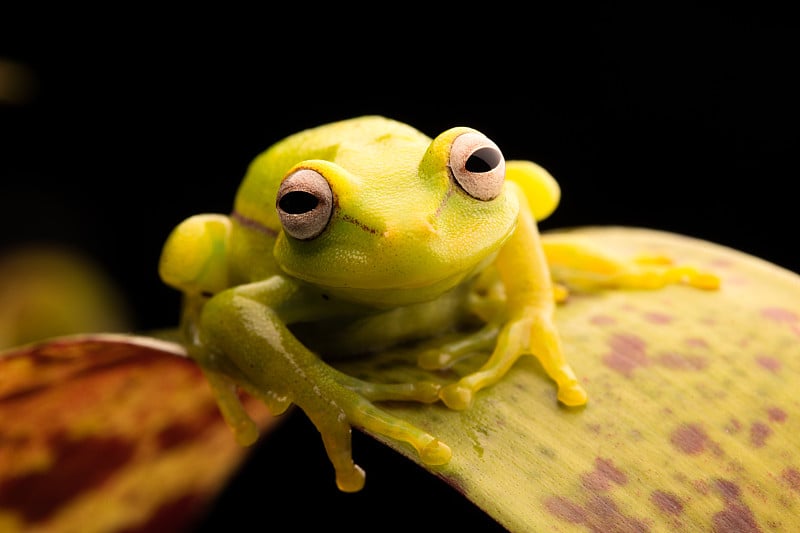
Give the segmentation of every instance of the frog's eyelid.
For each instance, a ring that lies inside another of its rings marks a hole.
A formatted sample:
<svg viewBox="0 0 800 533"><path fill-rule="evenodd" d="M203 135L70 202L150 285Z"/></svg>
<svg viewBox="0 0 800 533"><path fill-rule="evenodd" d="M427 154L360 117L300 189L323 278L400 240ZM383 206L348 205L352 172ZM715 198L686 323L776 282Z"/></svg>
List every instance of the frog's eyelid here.
<svg viewBox="0 0 800 533"><path fill-rule="evenodd" d="M457 184L470 196L479 200L488 201L497 197L501 192L505 176L505 160L500 150L495 143L480 133L470 131L455 138L451 146L449 161L450 172Z"/></svg>
<svg viewBox="0 0 800 533"><path fill-rule="evenodd" d="M329 183L319 172L306 168L300 168L287 175L281 182L276 199L276 208L283 228L289 236L302 240L309 240L318 236L327 226L331 218L334 203L333 194Z"/></svg>

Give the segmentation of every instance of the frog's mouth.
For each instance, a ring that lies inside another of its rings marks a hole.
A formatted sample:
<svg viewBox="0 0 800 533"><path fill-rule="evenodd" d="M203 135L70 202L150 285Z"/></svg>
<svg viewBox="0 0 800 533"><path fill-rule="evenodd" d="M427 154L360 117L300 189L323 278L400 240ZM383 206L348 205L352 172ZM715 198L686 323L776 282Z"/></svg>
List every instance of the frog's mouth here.
<svg viewBox="0 0 800 533"><path fill-rule="evenodd" d="M458 286L486 268L493 262L498 252L496 252L481 261L471 269L463 271L452 271L448 275L436 277L432 276L425 279L406 280L401 283L393 284L389 281L384 285L376 285L368 283L359 284L357 278L351 278L339 283L331 279L315 279L306 272L296 273L286 270L291 275L314 285L326 296L379 308L387 308L415 304L433 300Z"/></svg>
<svg viewBox="0 0 800 533"><path fill-rule="evenodd" d="M296 243L281 233L276 242L276 257L282 269L291 276L316 286L324 294L345 300L380 307L392 307L418 303L435 299L487 268L493 263L502 247L513 232L516 224L511 224L500 236L483 243L470 242L468 237L451 242L447 239L433 239L425 244L409 239L407 235L399 238L384 234L373 240L362 241L343 248L335 257L337 268L332 268L331 253L314 253L312 243Z"/></svg>

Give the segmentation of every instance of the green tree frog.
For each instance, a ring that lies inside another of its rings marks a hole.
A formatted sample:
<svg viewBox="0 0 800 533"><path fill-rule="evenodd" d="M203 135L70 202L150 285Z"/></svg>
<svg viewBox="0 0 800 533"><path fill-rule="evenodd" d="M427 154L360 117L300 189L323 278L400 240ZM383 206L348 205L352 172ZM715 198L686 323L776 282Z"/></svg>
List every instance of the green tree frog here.
<svg viewBox="0 0 800 533"><path fill-rule="evenodd" d="M340 490L352 492L362 489L366 476L352 459L351 427L363 428L410 444L425 464L445 464L451 459L451 449L431 434L384 411L376 403L387 399L443 404L452 409L468 409L478 391L499 381L521 355L534 355L557 387L557 400L570 407L587 403L587 394L564 356L553 316L561 288L552 281L550 265L558 266L571 282L592 286L658 287L676 281L713 289L717 278L691 269L611 260L572 243L543 243L535 223L551 213L561 197L557 183L543 168L529 161L506 161L495 142L469 127L454 127L431 139L411 126L379 116L363 116L301 131L273 145L254 160L237 192L231 215L200 214L181 222L168 237L158 266L162 280L185 294L181 325L190 356L199 363L216 397L221 412L243 446L255 441L259 433L238 399L240 389L263 400L278 415L294 402L319 429ZM454 382L378 383L363 381L338 371L326 361L326 355L367 354L405 341L436 336L478 317L484 326L420 355L419 364L427 369L444 368L467 352L483 349L491 353L482 368Z"/></svg>

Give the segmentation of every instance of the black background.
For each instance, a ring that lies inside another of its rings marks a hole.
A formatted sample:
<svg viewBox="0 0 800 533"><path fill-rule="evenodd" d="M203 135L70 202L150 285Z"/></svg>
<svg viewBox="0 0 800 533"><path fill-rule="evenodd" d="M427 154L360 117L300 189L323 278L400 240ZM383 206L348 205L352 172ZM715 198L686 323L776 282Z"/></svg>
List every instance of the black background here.
<svg viewBox="0 0 800 533"><path fill-rule="evenodd" d="M562 205L541 229L598 224L631 225L683 233L736 248L798 272L796 167L797 23L784 13L746 8L631 11L623 8L505 11L485 6L435 19L426 9L389 7L384 11L318 13L308 5L293 13L241 13L233 19L211 11L177 16L94 13L81 25L65 22L56 30L33 27L22 32L5 31L0 56L30 67L36 83L31 99L22 105L0 105L0 252L27 241L69 244L93 256L125 290L139 330L173 325L178 317L179 296L161 284L155 271L161 246L170 229L187 216L201 212L227 212L249 161L268 145L299 129L363 114L381 114L407 122L432 136L454 125L474 126L495 140L508 159L532 159L549 169L562 185ZM355 457L368 471L367 489L356 495L338 494L318 435L303 416L290 416L262 445L209 519L209 530L234 516L263 525L289 513L289 503L296 500L308 511L292 517L300 527L324 519L329 526L369 531L387 522L424 531L457 523L490 529L492 523L441 482L363 435L355 433ZM420 513L396 514L395 506L419 505ZM13 16L1 21L4 30L19 29Z"/></svg>

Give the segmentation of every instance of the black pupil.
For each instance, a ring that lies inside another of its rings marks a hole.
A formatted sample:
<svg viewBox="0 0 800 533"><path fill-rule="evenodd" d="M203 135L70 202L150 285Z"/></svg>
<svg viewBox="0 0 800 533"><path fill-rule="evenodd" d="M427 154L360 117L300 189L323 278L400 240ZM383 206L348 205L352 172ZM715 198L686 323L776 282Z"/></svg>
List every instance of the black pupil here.
<svg viewBox="0 0 800 533"><path fill-rule="evenodd" d="M473 173L482 173L487 172L495 168L499 162L499 155L496 150L487 147L476 150L467 160L465 166L466 170Z"/></svg>
<svg viewBox="0 0 800 533"><path fill-rule="evenodd" d="M280 199L279 204L281 210L288 214L301 214L309 212L316 208L319 203L319 201L317 197L310 193L305 191L291 191L286 194Z"/></svg>

